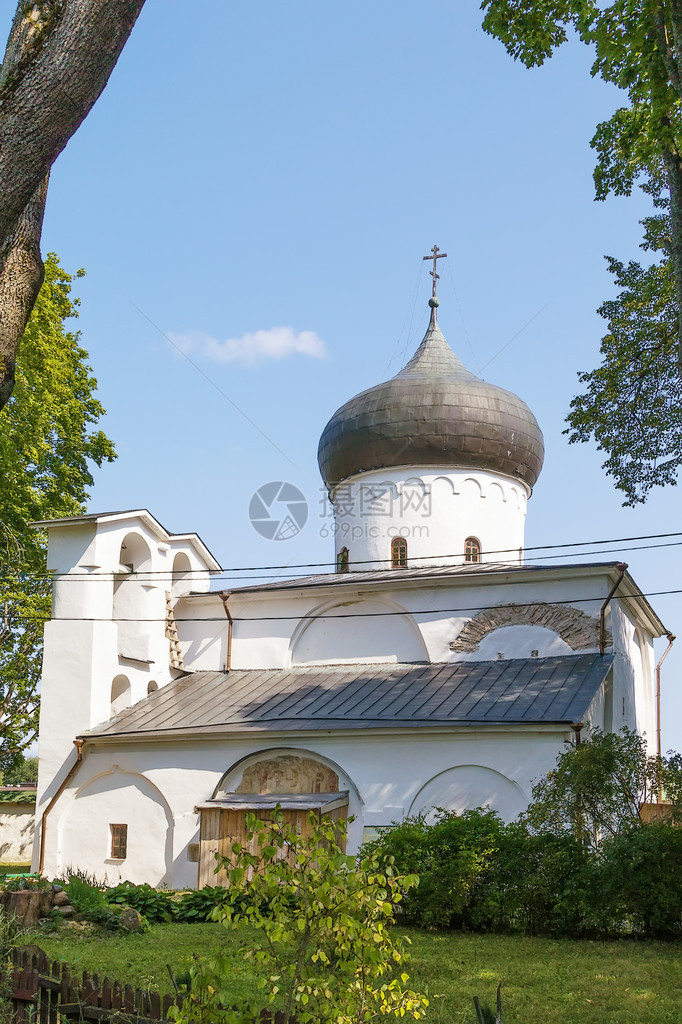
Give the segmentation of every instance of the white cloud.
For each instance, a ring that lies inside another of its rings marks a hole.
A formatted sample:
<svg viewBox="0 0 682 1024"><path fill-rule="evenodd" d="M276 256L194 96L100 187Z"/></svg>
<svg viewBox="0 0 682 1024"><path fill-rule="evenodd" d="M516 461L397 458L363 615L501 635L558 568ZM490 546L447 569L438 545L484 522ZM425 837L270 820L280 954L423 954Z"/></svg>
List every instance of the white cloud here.
<svg viewBox="0 0 682 1024"><path fill-rule="evenodd" d="M185 352L197 351L214 362L233 362L248 366L268 360L279 360L294 354L301 354L316 358L326 358L327 351L323 340L313 331L303 331L296 333L291 327L274 327L269 329L246 333L241 338L229 338L223 341L199 332L180 334L169 332L169 338Z"/></svg>

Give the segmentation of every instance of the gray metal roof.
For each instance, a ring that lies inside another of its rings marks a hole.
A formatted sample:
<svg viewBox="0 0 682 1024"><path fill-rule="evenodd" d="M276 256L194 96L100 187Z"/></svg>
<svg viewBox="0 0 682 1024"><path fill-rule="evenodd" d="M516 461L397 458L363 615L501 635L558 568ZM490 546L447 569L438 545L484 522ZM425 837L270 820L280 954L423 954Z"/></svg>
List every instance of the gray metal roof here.
<svg viewBox="0 0 682 1024"><path fill-rule="evenodd" d="M348 805L348 790L329 793L295 794L254 794L231 792L213 800L203 802L195 807L195 812L203 809L218 810L240 810L245 808L256 810L261 809L266 810L273 809L278 805L284 810L318 810L323 808L328 812Z"/></svg>
<svg viewBox="0 0 682 1024"><path fill-rule="evenodd" d="M581 654L573 656L472 662L396 665L357 665L195 673L168 684L108 722L82 735L86 738L105 737L142 737L157 734L209 735L224 732L305 731L518 723L569 723L581 721L614 661L612 655Z"/></svg>
<svg viewBox="0 0 682 1024"><path fill-rule="evenodd" d="M571 573L578 569L601 569L608 570L618 565L614 560L609 562L519 565L499 562L464 563L456 565L435 565L426 567L356 571L352 569L343 573L325 573L222 589L219 594L232 594L302 589L326 586L356 586L368 583L372 584L385 582L396 583L402 580L432 580L456 577L486 576L497 573L529 574L551 571L557 575L563 572ZM201 592L190 596L206 598L206 592Z"/></svg>
<svg viewBox="0 0 682 1024"><path fill-rule="evenodd" d="M434 307L428 329L416 354L394 378L362 392L343 405L332 417L322 433L318 453L320 471L328 488L361 471L402 466L429 467L468 467L499 472L520 479L532 488L541 470L544 456L543 436L533 413L519 397L508 391L479 379L467 369L453 353L439 328Z"/></svg>

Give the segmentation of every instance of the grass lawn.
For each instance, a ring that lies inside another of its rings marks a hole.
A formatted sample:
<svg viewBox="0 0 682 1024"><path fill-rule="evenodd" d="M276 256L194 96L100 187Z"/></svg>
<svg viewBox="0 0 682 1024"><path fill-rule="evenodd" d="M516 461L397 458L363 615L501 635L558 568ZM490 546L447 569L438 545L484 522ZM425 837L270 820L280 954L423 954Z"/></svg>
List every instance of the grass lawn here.
<svg viewBox="0 0 682 1024"><path fill-rule="evenodd" d="M476 995L492 1007L498 982L503 979L503 1024L671 1024L682 1022L682 949L679 945L649 942L581 942L521 937L439 934L408 930L412 942L410 971L412 987L428 991L432 1001L428 1019L445 1024L475 1024L472 996ZM51 935L33 933L28 940L38 943L51 957L62 958L81 970L85 968L165 992L172 989L166 963L179 970L188 964L195 953L199 956L215 954L220 947L233 963L235 1000L256 986L248 964L238 950L248 939L214 924L157 925L147 934L116 936L65 931Z"/></svg>
<svg viewBox="0 0 682 1024"><path fill-rule="evenodd" d="M0 863L0 877L10 874L26 873L30 872L30 862L28 863Z"/></svg>

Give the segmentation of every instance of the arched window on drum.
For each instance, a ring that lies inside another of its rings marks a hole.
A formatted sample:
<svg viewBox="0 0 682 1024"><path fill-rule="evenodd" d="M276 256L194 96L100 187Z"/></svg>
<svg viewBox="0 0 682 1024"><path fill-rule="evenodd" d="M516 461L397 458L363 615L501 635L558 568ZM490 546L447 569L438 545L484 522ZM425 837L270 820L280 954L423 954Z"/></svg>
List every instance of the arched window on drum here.
<svg viewBox="0 0 682 1024"><path fill-rule="evenodd" d="M407 567L407 542L405 538L401 537L395 537L391 543L391 568L403 568Z"/></svg>
<svg viewBox="0 0 682 1024"><path fill-rule="evenodd" d="M481 560L481 545L479 540L474 537L468 537L465 542L465 548L464 552L465 556L465 562L470 563L479 563Z"/></svg>

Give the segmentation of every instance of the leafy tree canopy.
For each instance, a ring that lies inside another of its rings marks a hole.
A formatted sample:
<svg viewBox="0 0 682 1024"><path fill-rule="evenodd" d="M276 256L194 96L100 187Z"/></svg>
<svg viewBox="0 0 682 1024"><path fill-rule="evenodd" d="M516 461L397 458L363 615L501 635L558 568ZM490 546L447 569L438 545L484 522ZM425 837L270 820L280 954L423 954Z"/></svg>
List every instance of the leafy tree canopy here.
<svg viewBox="0 0 682 1024"><path fill-rule="evenodd" d="M609 733L596 729L590 739L559 755L554 769L533 788L533 799L524 817L532 829L557 835L566 832L576 835L588 846L598 848L604 840L639 827L643 824L642 807L656 801L660 790L669 803L669 817L671 821L682 821L682 756L675 754L660 758L648 754L645 739L633 731L625 728L619 733Z"/></svg>
<svg viewBox="0 0 682 1024"><path fill-rule="evenodd" d="M598 311L608 323L608 331L601 343L602 364L594 370L578 374L586 390L572 400L567 422L570 442L586 442L593 436L598 448L609 454L603 466L625 497L624 505L631 505L644 501L654 486L675 485L682 460L682 380L675 364L677 329L673 274L670 259L664 256L646 268L634 260L626 264L607 257L608 266L620 290L616 298L603 304ZM652 217L645 221L645 249L661 252L669 227L668 217Z"/></svg>
<svg viewBox="0 0 682 1024"><path fill-rule="evenodd" d="M46 573L46 535L29 527L29 522L83 513L91 480L90 464L100 465L115 458L113 443L95 425L105 410L94 396L96 385L78 334L66 329L66 321L77 316L78 300L71 297L72 276L63 271L55 254L47 255L45 280L24 335L18 363L15 392L0 418L0 550L0 770L9 767L36 736L38 712L38 684L41 670L43 625L50 613L50 582Z"/></svg>
<svg viewBox="0 0 682 1024"><path fill-rule="evenodd" d="M610 193L628 195L640 175L650 175L660 188L668 188L670 204L669 254L672 261L678 337L678 359L682 365L682 159L680 155L682 135L682 4L677 0L541 0L482 0L481 7L485 12L483 28L500 40L513 57L529 67L541 65L574 32L595 54L592 73L626 91L630 106L618 108L609 120L599 124L591 144L599 156L594 174L597 198L603 199Z"/></svg>
<svg viewBox="0 0 682 1024"><path fill-rule="evenodd" d="M595 173L598 195L601 199L610 191L628 193L641 170L657 165L666 153L676 149L682 126L680 107L682 84L679 59L682 54L682 4L657 0L617 0L609 4L591 0L483 0L481 7L485 12L483 28L502 42L510 54L528 67L540 66L567 40L570 30L594 49L595 57L591 72L627 92L631 107L618 109L610 120L599 125L593 144L599 154L599 164Z"/></svg>

